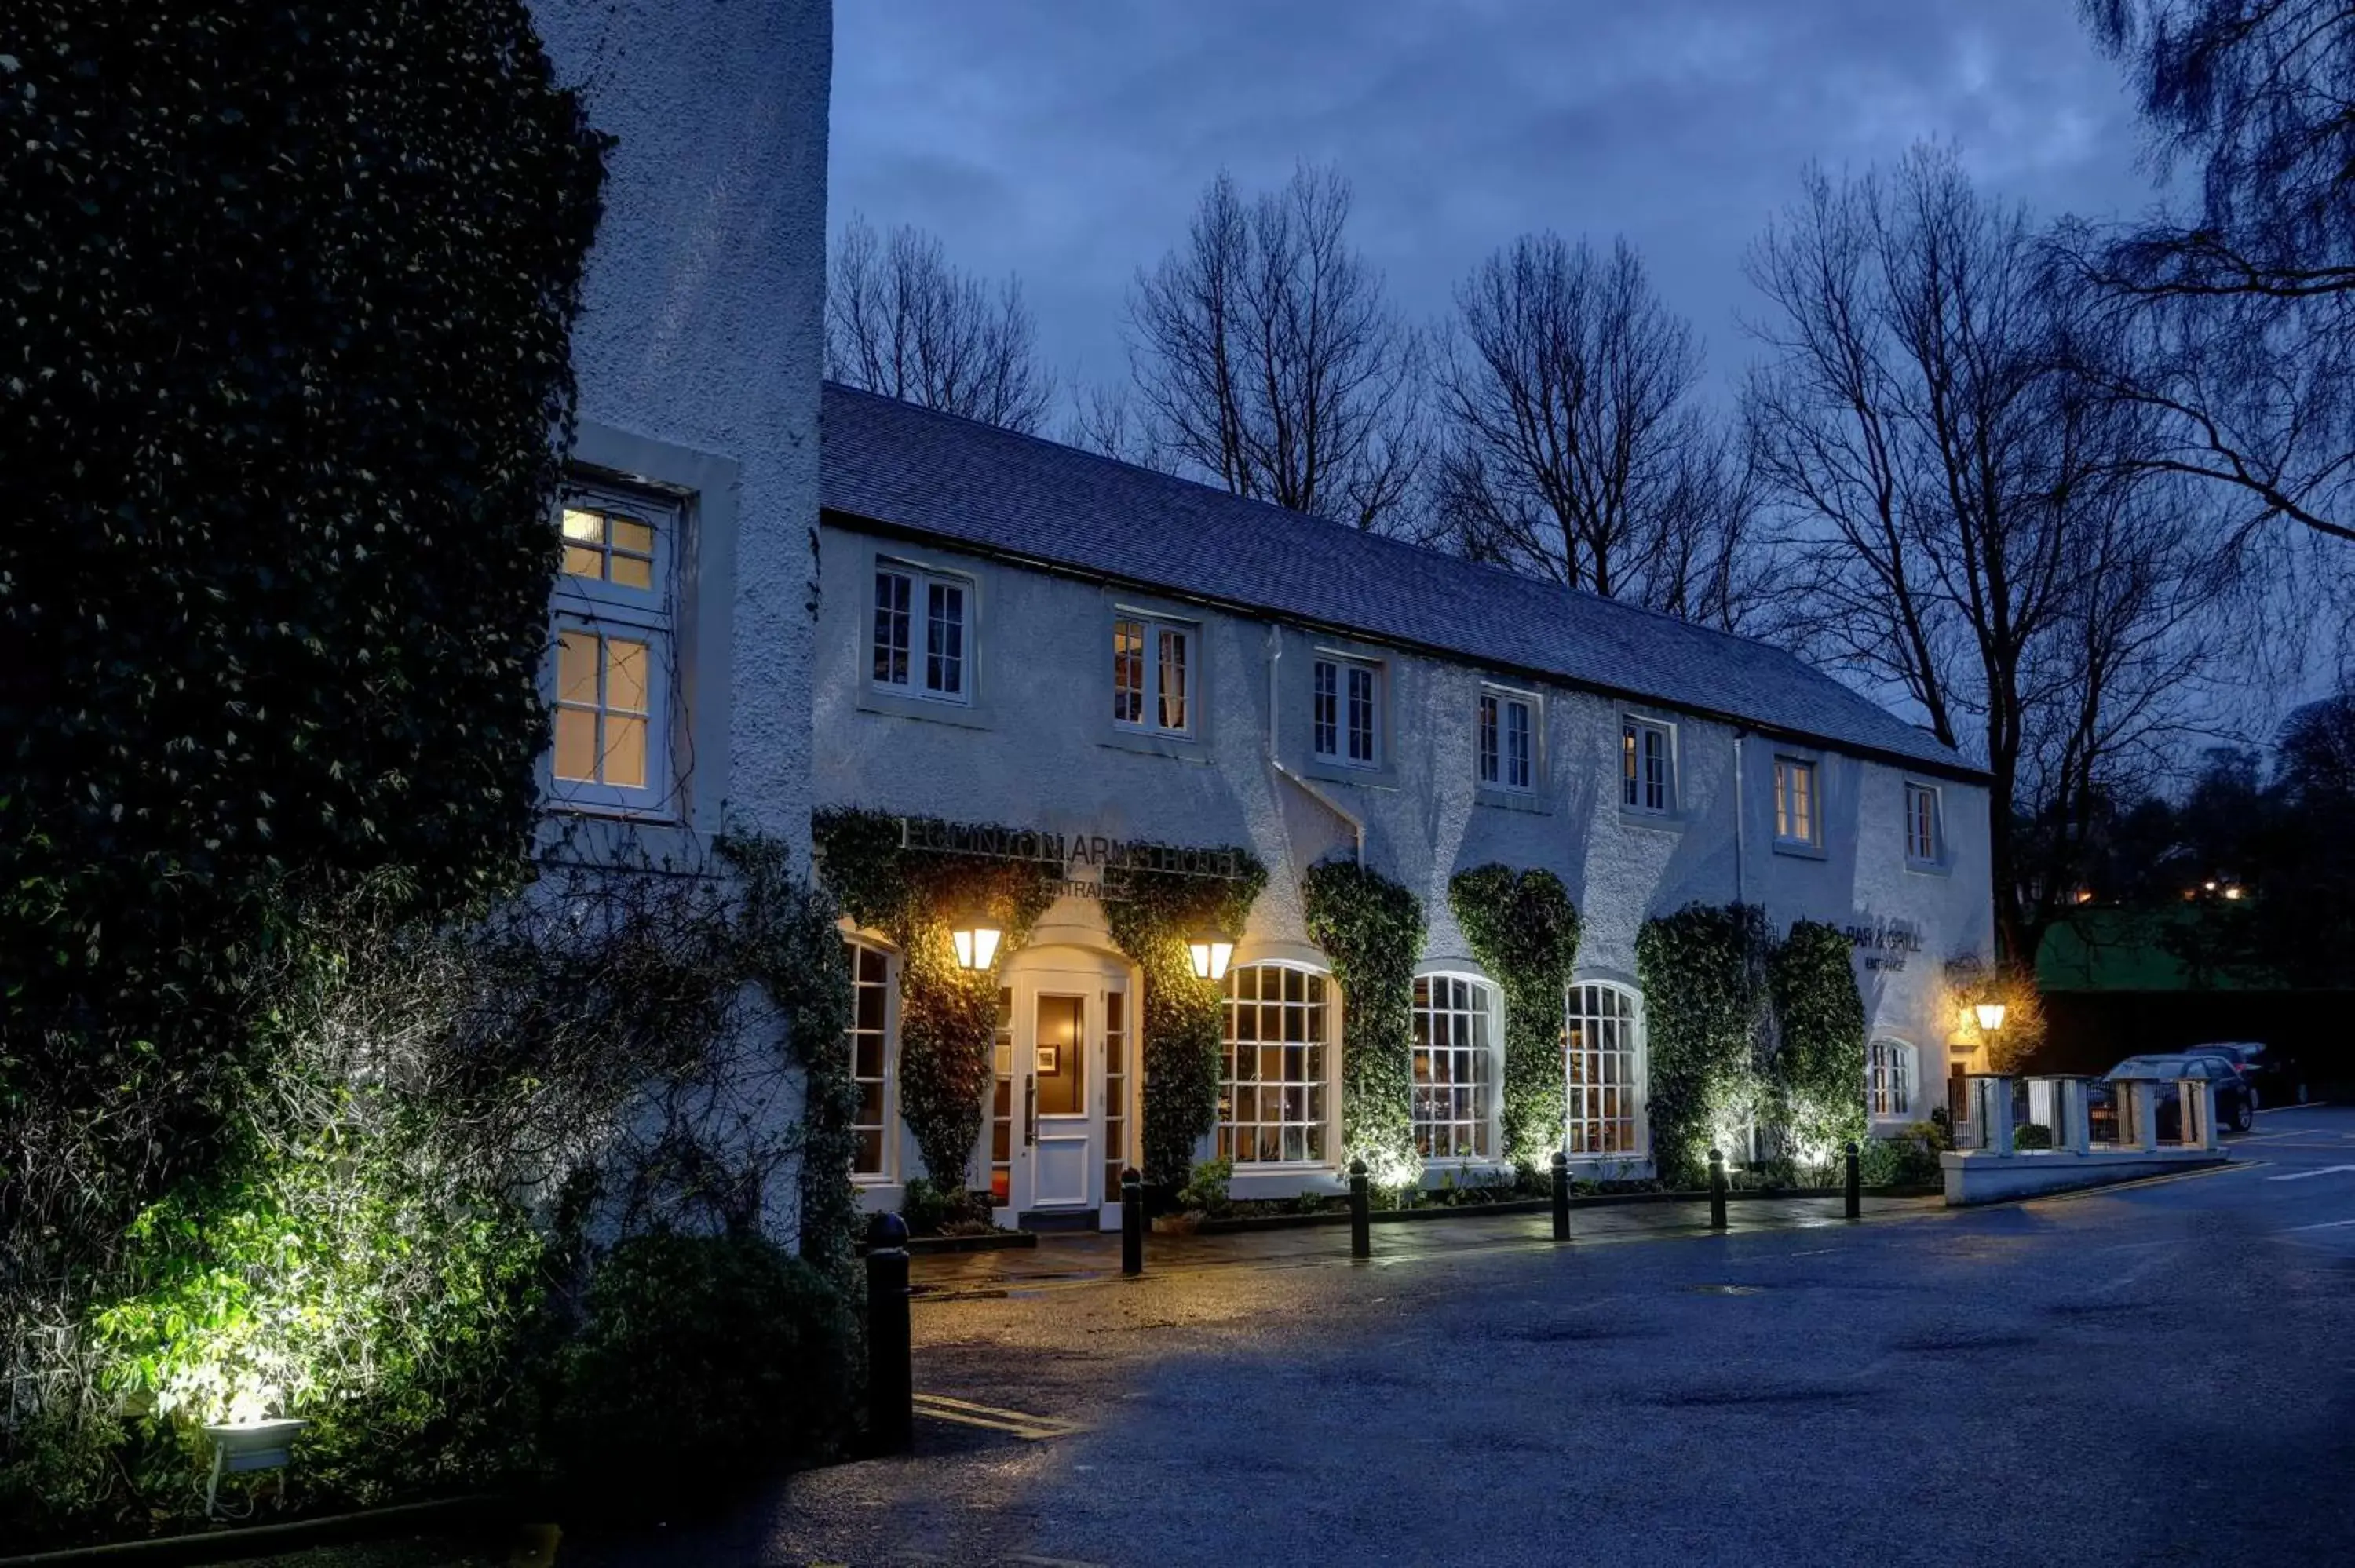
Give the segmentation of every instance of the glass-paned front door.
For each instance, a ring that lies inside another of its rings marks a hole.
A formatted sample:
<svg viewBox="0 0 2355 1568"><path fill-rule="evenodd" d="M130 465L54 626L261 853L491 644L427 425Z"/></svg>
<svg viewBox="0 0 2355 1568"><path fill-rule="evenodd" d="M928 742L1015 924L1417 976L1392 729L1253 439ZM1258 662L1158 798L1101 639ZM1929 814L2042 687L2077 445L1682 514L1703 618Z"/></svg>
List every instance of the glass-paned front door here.
<svg viewBox="0 0 2355 1568"><path fill-rule="evenodd" d="M1034 998L1030 1061L1036 1100L1037 1136L1034 1150L1034 1204L1042 1207L1082 1205L1092 1202L1097 1145L1094 1096L1091 1095L1092 1060L1089 997L1041 991Z"/></svg>

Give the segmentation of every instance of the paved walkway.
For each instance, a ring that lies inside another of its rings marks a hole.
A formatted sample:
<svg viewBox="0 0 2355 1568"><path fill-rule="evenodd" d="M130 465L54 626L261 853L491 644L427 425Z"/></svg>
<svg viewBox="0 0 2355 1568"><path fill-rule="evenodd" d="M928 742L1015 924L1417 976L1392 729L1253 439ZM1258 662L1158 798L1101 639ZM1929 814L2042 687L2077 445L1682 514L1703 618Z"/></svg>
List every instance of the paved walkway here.
<svg viewBox="0 0 2355 1568"><path fill-rule="evenodd" d="M1119 1278L1121 1237L1115 1233L1043 1234L1037 1247L918 1255L911 1265L918 1301L1015 1294ZM1189 1235L1147 1234L1145 1265L1148 1275L1231 1266L1284 1267L1328 1264L1348 1258L1349 1228L1343 1223L1266 1230ZM1490 1214L1469 1209L1428 1218L1380 1221L1371 1226L1372 1255L1376 1261L1552 1244L1550 1213ZM1653 1240L1709 1234L1708 1202L1695 1199L1573 1206L1571 1245ZM1845 1224L1840 1198L1834 1196L1729 1201L1729 1232L1751 1233ZM1941 1197L1887 1198L1867 1195L1861 1205L1866 1221L1942 1209Z"/></svg>

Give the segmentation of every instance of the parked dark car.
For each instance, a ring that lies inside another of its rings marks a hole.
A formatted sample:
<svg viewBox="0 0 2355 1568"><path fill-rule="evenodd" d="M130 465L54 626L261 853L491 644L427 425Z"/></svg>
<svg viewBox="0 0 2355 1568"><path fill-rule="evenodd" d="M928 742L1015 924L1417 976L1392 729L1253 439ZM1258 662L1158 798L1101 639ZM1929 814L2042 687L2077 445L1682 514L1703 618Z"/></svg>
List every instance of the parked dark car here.
<svg viewBox="0 0 2355 1568"><path fill-rule="evenodd" d="M2252 1088L2256 1106L2307 1104L2311 1095L2301 1065L2293 1060L2275 1054L2263 1043L2213 1043L2187 1047L2188 1054L2221 1056L2232 1062L2242 1079Z"/></svg>
<svg viewBox="0 0 2355 1568"><path fill-rule="evenodd" d="M2155 1096L2155 1117L2159 1141L2179 1140L2182 1123L2178 1084L2182 1078L2204 1078L2215 1084L2216 1112L2220 1127L2244 1133L2253 1128L2257 1096L2232 1061L2219 1055L2190 1053L2133 1056L2113 1067L2109 1075L2088 1085L2090 1132L2096 1142L2116 1142L2117 1111L2112 1079L2122 1074L2161 1078Z"/></svg>

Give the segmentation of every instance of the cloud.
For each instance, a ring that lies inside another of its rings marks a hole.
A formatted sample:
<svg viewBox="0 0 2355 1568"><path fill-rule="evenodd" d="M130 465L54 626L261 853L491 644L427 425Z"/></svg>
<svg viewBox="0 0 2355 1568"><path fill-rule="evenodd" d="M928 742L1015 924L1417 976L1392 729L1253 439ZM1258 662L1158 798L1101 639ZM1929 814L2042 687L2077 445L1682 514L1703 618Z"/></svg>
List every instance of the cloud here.
<svg viewBox="0 0 2355 1568"><path fill-rule="evenodd" d="M1357 186L1356 235L1411 316L1445 312L1454 284L1484 253L1526 230L1627 237L1644 252L1669 302L1695 320L1723 374L1746 355L1735 316L1749 302L1741 253L1812 159L1836 169L1892 161L1918 138L1952 140L1989 188L2044 211L2120 212L2143 206L2147 190L2133 165L2137 130L2117 75L2054 0L1653 0L1646 4L1373 3L1100 0L1092 4L880 0L837 8L831 210L934 229L959 264L990 274L1020 274L1055 369L1104 381L1124 376L1118 320L1131 276L1178 240L1199 188L1222 165L1250 187L1281 181L1299 158L1337 163Z"/></svg>

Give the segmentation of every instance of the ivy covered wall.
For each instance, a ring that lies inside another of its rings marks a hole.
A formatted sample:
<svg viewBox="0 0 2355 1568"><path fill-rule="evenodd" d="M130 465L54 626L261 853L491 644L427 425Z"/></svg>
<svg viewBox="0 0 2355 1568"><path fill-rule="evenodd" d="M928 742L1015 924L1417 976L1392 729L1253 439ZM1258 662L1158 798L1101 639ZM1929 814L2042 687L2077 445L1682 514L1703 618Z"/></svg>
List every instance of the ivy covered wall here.
<svg viewBox="0 0 2355 1568"><path fill-rule="evenodd" d="M1734 1158L1733 1137L1758 1109L1760 1037L1767 1023L1767 938L1763 911L1753 905L1692 906L1644 923L1637 938L1638 972L1647 1020L1648 1123L1657 1173L1672 1185L1691 1186L1706 1179L1708 1151L1714 1145Z"/></svg>
<svg viewBox="0 0 2355 1568"><path fill-rule="evenodd" d="M815 814L813 830L822 879L858 924L881 932L901 949L900 1056L900 1112L936 1184L964 1182L992 1076L1001 968L1020 949L1054 897L1060 866L902 845L902 818L883 812L835 809ZM1236 875L1220 879L1137 863L1106 869L1104 910L1114 943L1143 969L1144 1142L1146 1175L1156 1184L1184 1181L1197 1139L1211 1129L1215 1116L1222 1038L1220 987L1192 974L1186 937L1206 922L1239 932L1266 877L1263 866L1245 851L1226 848ZM994 965L983 972L957 966L948 922L968 906L988 909L1004 933ZM998 830L925 821L921 842L945 843L982 837Z"/></svg>
<svg viewBox="0 0 2355 1568"><path fill-rule="evenodd" d="M1425 936L1423 904L1410 890L1359 863L1328 861L1311 867L1302 883L1307 934L1326 955L1342 995L1344 1023L1340 1065L1344 1161L1362 1158L1375 1184L1387 1189L1403 1188L1420 1181L1423 1167L1412 1135L1412 983Z"/></svg>
<svg viewBox="0 0 2355 1568"><path fill-rule="evenodd" d="M1459 873L1450 882L1450 906L1474 956L1495 981L1504 1000L1504 1065L1500 1096L1504 1155L1527 1171L1542 1166L1563 1143L1566 1100L1561 1041L1564 995L1574 971L1582 927L1566 888L1555 874L1542 869L1520 872L1492 863Z"/></svg>

